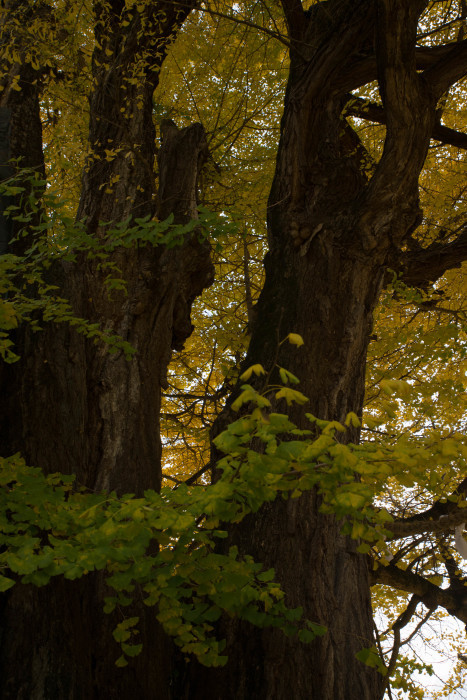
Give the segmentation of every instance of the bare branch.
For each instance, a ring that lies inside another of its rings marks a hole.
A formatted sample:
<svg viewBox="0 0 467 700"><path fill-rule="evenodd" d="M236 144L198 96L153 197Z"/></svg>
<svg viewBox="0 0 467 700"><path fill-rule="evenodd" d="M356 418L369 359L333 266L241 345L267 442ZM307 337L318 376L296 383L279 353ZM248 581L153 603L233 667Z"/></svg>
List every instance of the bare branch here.
<svg viewBox="0 0 467 700"><path fill-rule="evenodd" d="M410 600L405 610L400 614L392 627L394 638L393 646L389 663L387 669L384 685L384 690L386 690L390 682L390 678L396 667L397 660L402 643L401 638L401 629L409 623L415 611L420 599L417 595L413 595Z"/></svg>
<svg viewBox="0 0 467 700"><path fill-rule="evenodd" d="M448 515L458 511L458 507L453 497L465 496L467 493L467 476L459 483L450 495L446 502L438 501L430 508L422 513L417 514L409 518L404 519L405 522L411 522L423 520L435 520L444 515ZM465 509L464 511L467 516L467 512ZM463 521L460 519L459 523Z"/></svg>
<svg viewBox="0 0 467 700"><path fill-rule="evenodd" d="M204 473L211 469L213 465L213 461L210 461L191 476L184 482L187 485L191 485L195 483Z"/></svg>
<svg viewBox="0 0 467 700"><path fill-rule="evenodd" d="M237 24L243 25L257 30L277 40L288 48L290 49L291 45L287 37L280 33L258 24L250 20L215 10L209 7L202 7L198 6L197 10L204 13L231 21ZM184 3L175 3L174 4L184 5Z"/></svg>
<svg viewBox="0 0 467 700"><path fill-rule="evenodd" d="M467 624L467 598L463 591L455 591L450 588L442 589L425 579L421 576L410 571L404 570L391 564L387 566L377 565L377 568L369 573L371 585L382 584L417 595L420 600L429 610L433 610L440 606L463 622Z"/></svg>
<svg viewBox="0 0 467 700"><path fill-rule="evenodd" d="M453 528L467 521L467 509L455 506L448 514L442 514L435 520L424 518L422 514L413 517L415 519L403 519L385 523L385 527L393 534L386 539L389 541L422 533L439 533L446 532Z"/></svg>
<svg viewBox="0 0 467 700"><path fill-rule="evenodd" d="M381 124L386 124L386 114L385 110L382 106L354 95L350 95L348 104L346 105L345 112L346 115L353 116ZM445 126L438 122L433 128L432 139L439 141L442 143L464 149L467 149L467 134L455 130Z"/></svg>
<svg viewBox="0 0 467 700"><path fill-rule="evenodd" d="M460 268L463 261L467 259L467 227L464 227L454 241L444 244L435 242L425 249L411 250L401 254L400 259L401 280L407 285L424 289L429 286L445 273L448 269Z"/></svg>

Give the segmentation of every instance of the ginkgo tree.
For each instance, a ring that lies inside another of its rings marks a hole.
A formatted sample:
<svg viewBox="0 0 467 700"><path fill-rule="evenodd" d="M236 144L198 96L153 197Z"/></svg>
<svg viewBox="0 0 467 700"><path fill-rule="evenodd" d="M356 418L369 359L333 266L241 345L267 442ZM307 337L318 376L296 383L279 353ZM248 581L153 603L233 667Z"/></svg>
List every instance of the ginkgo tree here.
<svg viewBox="0 0 467 700"><path fill-rule="evenodd" d="M464 81L467 67L464 3L391 0L214 4L158 2L26 3L6 1L1 14L2 108L5 230L14 238L0 259L2 347L6 362L2 367L2 586L9 589L3 617L2 679L5 696L20 697L140 697L241 698L373 698L416 690L410 675L424 668L404 650L413 631L445 610L466 624L463 561L465 551L464 328L465 188L462 181L462 153L466 146ZM370 587L388 626L375 636ZM208 287L190 317L192 302Z"/></svg>

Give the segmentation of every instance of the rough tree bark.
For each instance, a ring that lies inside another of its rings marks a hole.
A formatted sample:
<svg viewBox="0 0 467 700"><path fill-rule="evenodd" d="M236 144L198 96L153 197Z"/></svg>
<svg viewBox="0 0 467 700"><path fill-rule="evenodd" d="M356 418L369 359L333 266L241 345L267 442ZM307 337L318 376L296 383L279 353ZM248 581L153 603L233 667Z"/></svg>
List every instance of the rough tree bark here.
<svg viewBox="0 0 467 700"><path fill-rule="evenodd" d="M323 418L342 420L349 411L361 413L366 353L374 310L388 261L398 257L404 240L419 224L418 177L437 123L436 104L443 92L466 72L466 44L416 51L417 20L428 3L424 0L326 0L305 13L299 0L282 0L291 44L291 62L276 170L268 207L270 250L266 260L266 282L255 313L247 365L259 362L268 368L276 361L302 378L302 391L311 398L307 410ZM292 605L302 605L307 617L328 626L329 634L309 645L300 645L272 631L263 632L225 621L221 630L228 638L229 665L222 672L190 668L184 689L170 687L170 653L148 615L141 631L145 641L143 654L130 669L117 676L110 639L113 619L103 618L95 596L101 580L51 585L44 593L21 588L9 597L2 618L1 678L3 698L204 698L328 700L375 700L381 693L380 677L355 660L355 652L373 642L367 565L332 517L320 515L318 497L313 493L296 500L271 504L230 534L243 550L274 567ZM3 415L2 449L6 454L20 449L29 463L51 471L76 471L80 481L91 488L138 492L160 484L158 423L159 393L171 347L177 347L190 332L189 311L191 300L211 278L207 250L193 240L176 252L142 248L114 257L128 283L128 296L109 299L103 284L103 272L86 259L57 273L63 292L72 299L76 313L113 329L138 349L132 364L84 341L66 329L48 328L37 336L25 335L22 362L7 379L11 400ZM96 3L98 47L95 52L90 134L93 156L83 176L83 191L79 211L92 235L106 237L101 223L154 213L154 139L150 101L169 40L192 6L167 3L149 4L123 27L124 2ZM342 113L353 89L378 79L387 127L384 154L372 173L367 170L367 154ZM188 188L178 213L182 222L192 204L195 175L205 147L199 127L180 131L165 123L159 168L165 173L164 156L173 160L177 184ZM178 201L167 178L159 193L160 216ZM299 351L278 343L290 332L301 333L306 343ZM31 87L30 112L38 125L38 91ZM14 107L13 92L5 89L0 107ZM28 123L17 116L14 127L20 135ZM186 143L190 147L189 168L181 164ZM229 407L218 421L218 431L231 416ZM458 241L456 262L463 258L462 241ZM303 415L297 410L292 418L303 426ZM453 263L450 255L440 255L448 268ZM106 161L105 148L116 155Z"/></svg>
<svg viewBox="0 0 467 700"><path fill-rule="evenodd" d="M465 45L451 47L439 61L416 49L417 21L428 3L421 0L328 0L304 12L300 0L282 0L291 42L290 67L275 175L268 204L269 251L265 259L266 281L255 311L251 341L244 367L260 362L268 371L276 362L301 378L300 390L310 399L305 409L320 418L342 421L348 412L362 413L366 357L374 311L389 261L400 260L404 240L422 222L417 183L437 122L436 103L447 87L466 72ZM207 673L198 667L187 674L186 698L212 699L254 699L341 700L352 698L375 700L383 693L381 676L355 659L356 652L374 644L367 557L356 553L356 543L341 535L338 521L319 512L319 498L313 493L288 501L278 499L231 531L230 542L274 568L292 606L302 605L307 617L328 627L327 635L305 646L270 630L262 631L225 619L221 626L230 660L225 669ZM373 168L359 138L346 120L344 110L352 90L378 79L387 128L383 156ZM278 343L291 332L300 333L306 344L301 349ZM234 417L228 405L214 431L218 432ZM310 427L301 410L294 410L291 417L302 427ZM411 266L421 274L426 254ZM456 251L458 264L463 258L460 236ZM359 440L357 430L349 438Z"/></svg>
<svg viewBox="0 0 467 700"><path fill-rule="evenodd" d="M46 326L39 335L23 330L19 340L22 359L1 377L8 400L2 407L1 452L4 456L20 451L28 463L49 472L75 473L80 484L92 489L141 494L145 488L159 489L161 480L159 421L160 396L172 350L180 348L191 332L190 311L193 300L213 279L209 245L192 236L181 246L171 249L142 244L115 253L112 258L126 283L127 292L109 295L98 261L81 256L76 264L60 264L51 273L63 296L71 300L74 313L120 335L137 350L133 360L127 361L122 352L110 355L105 347L91 343L63 324ZM140 12L133 11L124 26L125 3L95 3L97 47L93 57L94 85L90 100L90 155L83 174L78 219L86 221L87 233L105 241L107 223L156 214L155 133L152 115L152 97L167 47L192 6L148 2ZM35 699L154 697L155 687L161 687L158 697L170 697L170 643L162 638L153 611L139 610L146 649L127 672L115 673L118 650L111 637L116 620L102 613L103 582L97 574L79 582L55 581L43 591L21 586L5 599L1 625L1 697ZM159 218L174 214L174 224L183 224L196 216L196 180L208 152L203 126L196 124L180 131L163 132L159 161L160 179ZM43 168L39 103L40 88L27 73L29 66L19 63L11 67L11 75L20 74L21 93L12 89L12 78L6 75L0 106L12 109L11 156L26 156L25 165ZM115 154L109 162L105 149ZM30 157L23 147L35 150Z"/></svg>

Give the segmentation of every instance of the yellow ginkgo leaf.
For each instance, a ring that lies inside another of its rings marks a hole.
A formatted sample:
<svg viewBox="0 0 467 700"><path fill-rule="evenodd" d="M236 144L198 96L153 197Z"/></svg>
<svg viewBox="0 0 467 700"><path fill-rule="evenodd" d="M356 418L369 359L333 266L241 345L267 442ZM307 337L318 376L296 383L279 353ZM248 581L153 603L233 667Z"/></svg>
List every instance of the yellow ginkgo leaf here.
<svg viewBox="0 0 467 700"><path fill-rule="evenodd" d="M291 344L295 345L299 347L305 344L304 343L303 339L299 334L293 333L289 333L287 337L287 338Z"/></svg>
<svg viewBox="0 0 467 700"><path fill-rule="evenodd" d="M240 377L241 381L246 381L250 378L253 373L257 376L264 375L266 374L266 372L261 364L255 364L248 368Z"/></svg>

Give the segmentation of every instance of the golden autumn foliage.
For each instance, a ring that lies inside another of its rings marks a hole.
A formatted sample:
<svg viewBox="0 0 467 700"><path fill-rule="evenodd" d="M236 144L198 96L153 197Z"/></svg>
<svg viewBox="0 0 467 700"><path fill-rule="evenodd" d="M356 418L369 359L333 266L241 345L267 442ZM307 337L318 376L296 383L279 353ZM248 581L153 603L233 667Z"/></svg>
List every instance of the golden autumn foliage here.
<svg viewBox="0 0 467 700"><path fill-rule="evenodd" d="M210 484L212 426L239 378L256 312L255 306L264 282L263 259L267 252L266 203L274 172L289 59L286 24L278 2L238 2L232 6L222 0L204 3L186 19L167 55L153 99L153 117L159 148L161 119L173 119L180 128L201 121L207 134L209 157L200 182L199 204L227 224L212 244L215 280L194 303L191 316L194 330L182 349L172 355L161 410L163 485L166 490ZM380 520L390 532L390 520L412 519L435 504L451 498L460 507L466 507L465 488L455 492L466 476L467 277L464 263L422 288L404 284L399 273L388 268L368 351L364 416L348 413L348 425L316 423L325 436L361 426L362 444L375 452L352 473L356 488L336 497L343 514L366 507L369 488L375 509L389 516ZM6 59L49 66L40 102L47 186L60 197L65 215L74 216L79 200L83 168L89 167L88 100L92 88L93 12L88 3L60 2L53 2L54 22L41 18L24 28L31 51L25 55L8 55ZM418 605L407 627L404 615L412 600L412 593L378 583L373 587L375 616L380 634L376 658L382 657L391 677L392 698L441 698L465 686L467 666L457 655L467 653L462 633L445 622L447 614L443 607ZM404 243L407 252L454 240L467 225L465 147L433 140L419 181L424 221ZM400 540L384 534L365 539L367 525L357 521L351 536L362 541L377 568L395 564L403 571L415 572L442 589L455 579L465 587L466 565L456 545L454 531L410 532ZM386 127L376 116L382 105L376 83L354 91L357 107L347 106L349 117L368 153L364 166L371 174L382 156ZM466 13L464 1L445 0L429 3L419 25L419 46L431 47L464 40ZM438 105L441 125L465 135L467 128L467 85L465 79L454 84ZM303 405L307 399L293 385L294 375L280 367L283 387L274 387L275 399ZM425 654L425 645L446 659L446 670L430 690L430 653ZM7 331L18 324L9 299L0 301L0 325ZM336 464L354 469L353 456L336 441L330 449ZM263 366L255 364L240 377L257 397L249 382L262 379ZM262 405L254 420L255 439L261 432ZM300 353L300 335L289 334L289 340ZM287 456L299 470L302 455ZM0 295L11 294L11 289L0 280ZM106 152L110 163L115 156L110 144ZM386 472L373 465L382 461ZM364 663L379 663L369 656Z"/></svg>

